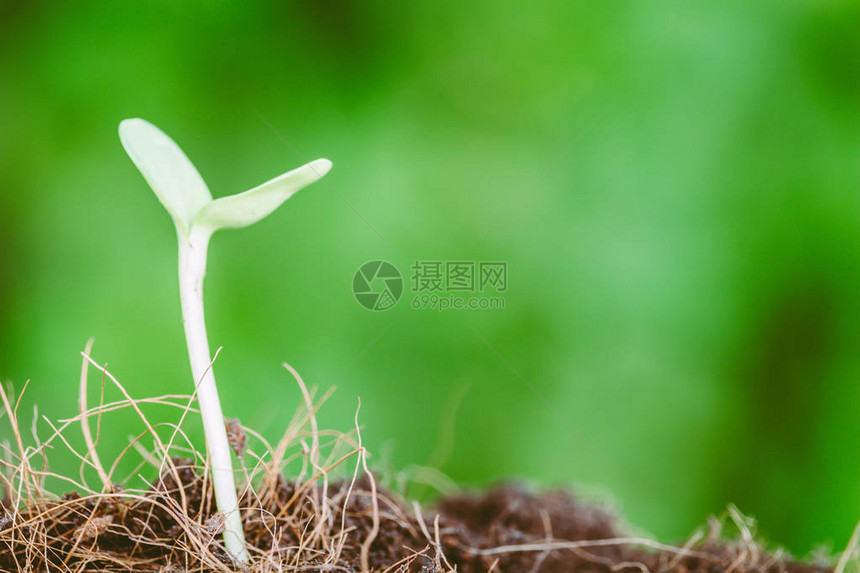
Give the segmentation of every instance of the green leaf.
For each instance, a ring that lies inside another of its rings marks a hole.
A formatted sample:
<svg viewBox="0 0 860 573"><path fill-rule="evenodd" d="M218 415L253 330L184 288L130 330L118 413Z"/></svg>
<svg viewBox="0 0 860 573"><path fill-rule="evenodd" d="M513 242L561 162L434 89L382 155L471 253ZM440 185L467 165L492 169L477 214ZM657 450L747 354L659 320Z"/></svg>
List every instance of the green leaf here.
<svg viewBox="0 0 860 573"><path fill-rule="evenodd" d="M211 194L199 173L184 153L172 139L152 124L142 119L126 119L121 122L119 128L120 139L125 149L177 226L187 234L195 217L202 208L212 200Z"/></svg>
<svg viewBox="0 0 860 573"><path fill-rule="evenodd" d="M267 216L299 190L323 177L331 168L331 162L326 159L318 159L242 193L217 199L204 206L194 220L194 225L207 225L214 231L223 228L238 228L250 225Z"/></svg>

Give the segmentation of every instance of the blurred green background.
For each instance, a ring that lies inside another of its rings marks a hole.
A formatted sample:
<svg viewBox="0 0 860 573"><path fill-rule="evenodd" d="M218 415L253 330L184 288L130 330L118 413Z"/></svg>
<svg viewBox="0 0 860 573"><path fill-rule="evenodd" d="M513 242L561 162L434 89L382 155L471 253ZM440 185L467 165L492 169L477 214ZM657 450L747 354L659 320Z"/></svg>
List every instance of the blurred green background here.
<svg viewBox="0 0 860 573"><path fill-rule="evenodd" d="M333 171L258 226L215 236L210 251L206 298L211 343L224 348L215 366L226 412L275 439L300 400L296 385L279 364L289 361L311 385L340 387L321 414L323 426L349 430L359 395L365 440L379 466L433 465L460 484L477 486L513 476L538 484L573 484L614 497L632 523L666 540L681 539L731 501L758 519L760 534L802 555L821 544L840 550L860 515L860 74L860 4L853 2L727 2L715 7L682 2L410 2L371 2L4 3L0 9L0 380L32 383L21 408L56 419L75 415L80 353L88 337L96 337L95 353L137 398L191 390L177 297L175 234L168 217L121 148L115 129L122 118L140 116L160 126L186 150L217 196L238 192L319 156L333 160ZM375 313L358 306L350 290L354 270L372 258L389 260L407 276L414 260L507 260L510 284L504 311L413 311L408 294L393 310ZM106 418L101 453L114 456L141 424L128 412ZM77 461L57 450L55 470L76 473ZM547 397L558 417L527 385Z"/></svg>

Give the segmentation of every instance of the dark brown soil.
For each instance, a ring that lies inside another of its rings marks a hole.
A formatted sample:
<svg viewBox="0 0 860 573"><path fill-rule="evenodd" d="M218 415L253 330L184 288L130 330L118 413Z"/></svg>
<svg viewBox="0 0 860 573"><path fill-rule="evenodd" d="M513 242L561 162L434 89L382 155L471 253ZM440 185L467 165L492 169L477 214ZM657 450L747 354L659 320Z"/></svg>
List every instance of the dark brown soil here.
<svg viewBox="0 0 860 573"><path fill-rule="evenodd" d="M446 498L434 509L421 511L381 491L376 497L379 512L375 512L370 482L339 482L324 489L321 482L294 484L277 477L261 484L255 493L243 497L245 531L253 553L249 571L305 571L358 572L362 570L362 543L372 535L376 514L379 529L366 554L367 564L374 571L437 573L454 569L462 573L497 572L511 573L628 572L817 573L831 570L765 554L748 541L722 541L712 537L685 549L643 545L627 539L614 515L580 502L565 491L535 494L514 486L500 486L480 495ZM221 547L220 524L213 510L212 492L199 472L186 462L175 461L182 486L178 487L173 472L166 473L146 495L115 491L106 495L83 497L75 494L18 513L0 516L0 569L6 571L139 571L143 572L230 571L235 569Z"/></svg>

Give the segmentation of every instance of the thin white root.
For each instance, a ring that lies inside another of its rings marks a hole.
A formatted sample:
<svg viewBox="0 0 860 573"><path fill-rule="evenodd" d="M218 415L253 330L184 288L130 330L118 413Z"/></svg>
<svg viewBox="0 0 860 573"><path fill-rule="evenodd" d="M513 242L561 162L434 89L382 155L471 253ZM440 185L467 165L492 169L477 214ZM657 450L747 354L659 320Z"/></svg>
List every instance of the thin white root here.
<svg viewBox="0 0 860 573"><path fill-rule="evenodd" d="M844 572L850 560L854 558L858 551L858 544L860 544L860 522L857 523L847 546L840 558L834 570L834 573L844 573Z"/></svg>
<svg viewBox="0 0 860 573"><path fill-rule="evenodd" d="M89 363L85 358L82 363L79 387L79 399L78 404L82 433L87 449L87 456L95 469L103 485L103 491L109 491L111 487L111 479L105 471L97 452L89 425L89 417L84 415L87 411L87 383ZM90 356L94 341L91 337L87 342L84 352L84 356Z"/></svg>
<svg viewBox="0 0 860 573"><path fill-rule="evenodd" d="M380 521L378 499L375 479L373 475L369 470L367 464L367 456L366 451L361 442L361 436L358 432L358 442L362 464L364 470L370 482L371 488L372 518L372 528L365 540L361 545L360 558L362 573L368 573L370 569L369 566L369 550L379 531ZM358 431L357 419L358 415L358 411L356 413L356 430ZM358 409L360 411L361 402L359 397L358 404Z"/></svg>

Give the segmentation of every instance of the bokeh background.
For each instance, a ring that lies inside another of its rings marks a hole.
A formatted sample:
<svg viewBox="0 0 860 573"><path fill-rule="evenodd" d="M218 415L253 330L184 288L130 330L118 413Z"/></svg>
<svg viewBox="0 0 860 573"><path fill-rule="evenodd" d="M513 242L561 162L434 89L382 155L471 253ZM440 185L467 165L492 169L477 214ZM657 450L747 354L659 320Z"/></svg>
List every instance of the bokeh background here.
<svg viewBox="0 0 860 573"><path fill-rule="evenodd" d="M279 362L287 361L318 387L339 386L321 414L324 426L348 430L360 395L364 438L381 470L438 482L429 465L463 486L478 486L512 476L541 485L574 485L617 502L631 523L665 540L678 540L732 502L759 521L759 534L802 555L821 545L839 550L860 516L860 8L856 2L728 2L713 6L674 2L371 2L2 3L0 10L0 379L19 387L32 380L21 409L54 419L75 415L80 353L90 335L96 338L94 354L138 397L190 390L179 312L173 225L119 145L115 127L125 117L143 116L166 130L188 152L216 196L238 192L321 155L334 161L333 172L256 227L216 235L211 247L206 297L211 342L224 348L215 366L226 412L274 439L294 412L301 395ZM391 261L407 276L414 259L508 261L510 283L504 311L413 311L407 297L390 311L375 313L358 306L349 288L356 268L373 258ZM141 427L132 413L105 418L101 455L114 456ZM77 460L57 449L54 470L76 473Z"/></svg>

